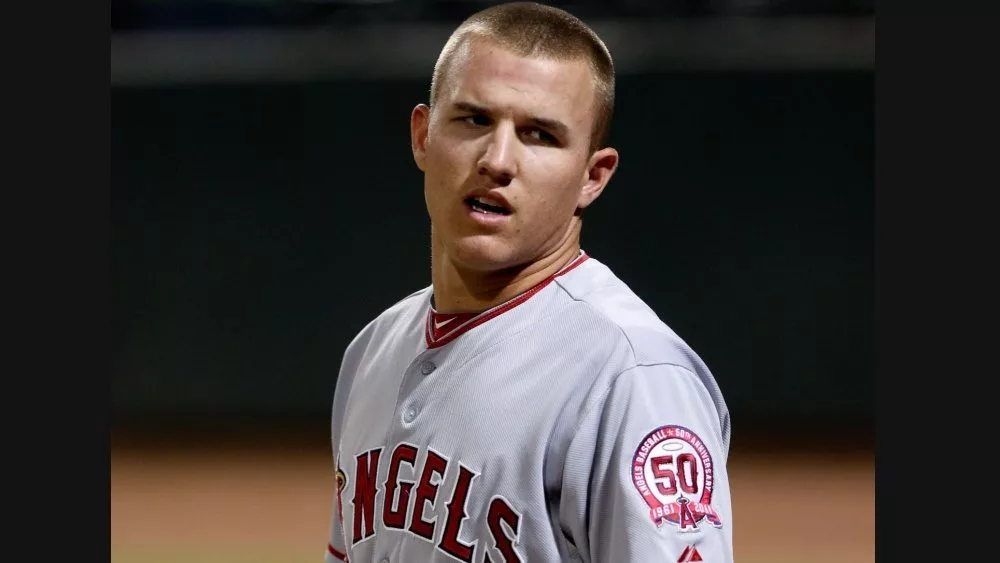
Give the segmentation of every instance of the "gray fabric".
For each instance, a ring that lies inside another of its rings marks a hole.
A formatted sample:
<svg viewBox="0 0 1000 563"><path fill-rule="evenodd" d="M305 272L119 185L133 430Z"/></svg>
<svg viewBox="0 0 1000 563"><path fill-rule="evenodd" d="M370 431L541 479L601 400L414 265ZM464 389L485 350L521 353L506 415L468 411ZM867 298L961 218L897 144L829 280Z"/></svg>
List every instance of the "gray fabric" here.
<svg viewBox="0 0 1000 563"><path fill-rule="evenodd" d="M692 349L604 265L591 257L519 305L475 327L440 348L428 349L425 337L432 288L416 292L384 312L361 331L345 352L333 402L332 442L336 463L347 477L341 496L343 524L334 498L330 545L354 562L505 561L504 541L511 542L506 554L521 561L676 561L695 547L706 562L732 562L732 515L726 463L730 436L729 413L714 377ZM359 469L378 456L376 478L368 484L374 491L372 530L361 517L364 495L359 493ZM436 497L415 508L416 493L429 458L444 468L443 475L428 473L429 493L436 484ZM403 529L388 527L383 503L390 488L394 510L405 496ZM449 508L461 472L468 486L465 502ZM410 529L420 513L432 532L429 540ZM397 465L396 487L387 482L394 453L405 461ZM646 436L661 429L642 449ZM327 561L339 561L329 550Z"/></svg>

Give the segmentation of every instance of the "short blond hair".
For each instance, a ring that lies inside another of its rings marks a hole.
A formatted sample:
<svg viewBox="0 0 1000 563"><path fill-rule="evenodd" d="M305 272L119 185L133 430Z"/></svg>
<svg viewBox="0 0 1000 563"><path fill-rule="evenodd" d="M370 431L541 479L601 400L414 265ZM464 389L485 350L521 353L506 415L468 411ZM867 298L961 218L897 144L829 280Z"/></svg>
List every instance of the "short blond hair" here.
<svg viewBox="0 0 1000 563"><path fill-rule="evenodd" d="M607 143L614 108L615 86L615 74L612 58L606 46L596 33L578 18L561 9L532 2L512 2L487 8L467 18L451 35L443 48L435 65L430 90L430 106L434 105L454 54L469 37L485 38L522 57L539 57L557 60L571 60L586 59L594 76L596 97L596 113L589 146L593 151Z"/></svg>

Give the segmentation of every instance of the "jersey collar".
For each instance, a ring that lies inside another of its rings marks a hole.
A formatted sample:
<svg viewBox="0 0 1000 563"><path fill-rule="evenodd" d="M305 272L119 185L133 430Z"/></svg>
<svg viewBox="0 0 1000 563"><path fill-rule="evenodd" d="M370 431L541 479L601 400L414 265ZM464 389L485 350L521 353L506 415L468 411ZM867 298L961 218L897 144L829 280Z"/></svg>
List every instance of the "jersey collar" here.
<svg viewBox="0 0 1000 563"><path fill-rule="evenodd" d="M443 346L473 328L514 308L523 303L543 289L558 277L563 275L574 269L590 257L581 250L580 255L557 272L526 291L503 303L481 312L461 313L439 313L430 305L425 324L425 338L428 348L437 348Z"/></svg>

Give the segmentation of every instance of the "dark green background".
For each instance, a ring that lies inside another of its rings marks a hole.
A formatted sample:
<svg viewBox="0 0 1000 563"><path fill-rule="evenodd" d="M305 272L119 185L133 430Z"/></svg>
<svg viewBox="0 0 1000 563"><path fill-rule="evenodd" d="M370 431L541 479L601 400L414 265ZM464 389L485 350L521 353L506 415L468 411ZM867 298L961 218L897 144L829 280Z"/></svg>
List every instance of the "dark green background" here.
<svg viewBox="0 0 1000 563"><path fill-rule="evenodd" d="M409 150L408 117L412 106L425 98L425 80L344 81L135 88L113 87L111 97L113 300L112 415L116 421L154 415L178 419L194 416L324 417L328 411L344 346L367 321L401 297L429 283L428 230L420 177ZM612 268L698 351L715 373L734 414L734 428L759 422L874 425L874 72L763 72L632 74L620 77L612 142L621 152L620 170L585 219L583 247Z"/></svg>

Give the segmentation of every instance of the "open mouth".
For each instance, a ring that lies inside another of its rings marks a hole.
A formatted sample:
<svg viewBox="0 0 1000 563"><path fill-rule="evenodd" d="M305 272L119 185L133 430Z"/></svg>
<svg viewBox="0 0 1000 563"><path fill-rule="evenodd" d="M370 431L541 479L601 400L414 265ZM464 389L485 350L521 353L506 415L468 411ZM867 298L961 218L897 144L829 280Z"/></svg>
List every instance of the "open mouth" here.
<svg viewBox="0 0 1000 563"><path fill-rule="evenodd" d="M505 207L491 203L480 197L469 197L464 200L465 204L475 211L481 213L495 215L510 215L511 211Z"/></svg>

